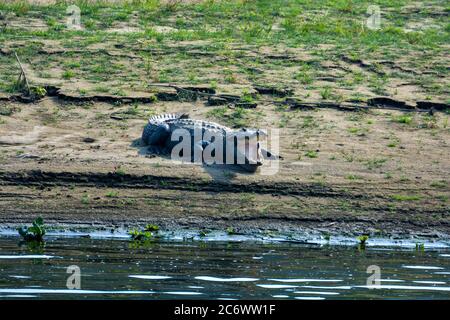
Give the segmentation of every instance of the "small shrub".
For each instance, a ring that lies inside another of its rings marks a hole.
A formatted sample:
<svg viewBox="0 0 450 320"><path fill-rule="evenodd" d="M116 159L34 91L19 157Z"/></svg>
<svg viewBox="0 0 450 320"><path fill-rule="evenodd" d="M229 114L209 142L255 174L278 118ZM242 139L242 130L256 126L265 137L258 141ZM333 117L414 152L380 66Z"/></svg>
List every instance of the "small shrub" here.
<svg viewBox="0 0 450 320"><path fill-rule="evenodd" d="M39 86L37 87L33 87L31 88L32 94L38 98L42 98L46 96L47 92L45 88Z"/></svg>

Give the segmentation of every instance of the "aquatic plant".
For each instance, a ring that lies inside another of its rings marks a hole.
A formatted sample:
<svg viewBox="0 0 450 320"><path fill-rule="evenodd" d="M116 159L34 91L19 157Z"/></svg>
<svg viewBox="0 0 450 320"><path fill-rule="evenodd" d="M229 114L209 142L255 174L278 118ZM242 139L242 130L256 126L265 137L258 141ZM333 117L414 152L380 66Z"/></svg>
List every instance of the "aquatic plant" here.
<svg viewBox="0 0 450 320"><path fill-rule="evenodd" d="M359 240L360 244L360 245L364 246L369 238L369 236L365 235L360 235L362 236L358 236L357 239Z"/></svg>
<svg viewBox="0 0 450 320"><path fill-rule="evenodd" d="M147 240L153 237L153 235L152 233L148 231L132 230L129 233L130 237L131 235L132 240L139 241Z"/></svg>
<svg viewBox="0 0 450 320"><path fill-rule="evenodd" d="M38 217L32 222L32 226L30 227L25 227L18 228L18 234L22 236L25 241L33 241L42 242L44 236L46 232L42 217Z"/></svg>
<svg viewBox="0 0 450 320"><path fill-rule="evenodd" d="M230 227L227 228L226 231L229 235L235 234L236 232L234 228L230 226Z"/></svg>
<svg viewBox="0 0 450 320"><path fill-rule="evenodd" d="M158 225L151 224L147 224L145 227L144 231L154 232L158 232L160 228L159 227Z"/></svg>
<svg viewBox="0 0 450 320"><path fill-rule="evenodd" d="M425 248L424 243L416 243L415 247L416 251L424 251Z"/></svg>

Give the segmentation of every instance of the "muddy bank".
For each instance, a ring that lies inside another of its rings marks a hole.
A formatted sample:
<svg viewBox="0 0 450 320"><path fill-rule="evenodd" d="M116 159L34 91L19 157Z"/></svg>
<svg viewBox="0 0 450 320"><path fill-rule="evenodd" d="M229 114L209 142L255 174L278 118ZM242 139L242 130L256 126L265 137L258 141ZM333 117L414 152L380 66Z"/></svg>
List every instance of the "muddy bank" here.
<svg viewBox="0 0 450 320"><path fill-rule="evenodd" d="M239 229L229 226L225 230L189 227L176 224L169 225L166 223L164 228L157 231L146 241L154 243L168 241L176 241L225 242L276 243L285 243L327 246L351 246L361 249L360 238L355 236L356 228L351 233L349 228L321 228L304 226L300 227L287 224L283 224L282 228L269 230L253 225L241 225ZM134 241L133 243L140 243L131 237L130 232L138 229L143 226L126 224L121 226L101 224L72 224L59 223L46 226L46 235L44 241L50 241L55 239L70 238L113 239ZM366 240L363 247L397 247L415 249L437 249L450 248L450 238L444 234L434 233L429 234L416 232L405 234L404 232L387 234L374 231ZM0 237L16 238L21 242L21 238L17 232L18 224L5 224L0 227Z"/></svg>
<svg viewBox="0 0 450 320"><path fill-rule="evenodd" d="M238 233L249 234L265 232L330 234L355 236L363 234L399 237L421 237L444 239L450 234L448 173L450 169L448 115L439 112L433 115L386 110L351 111L327 109L300 110L282 109L273 104L259 105L256 110L247 110L240 118L244 126L280 129L280 153L284 158L279 164L279 170L272 175L252 174L229 168L176 163L166 158L148 154L138 141L149 114L168 112L189 112L193 118L215 120L225 124L235 118L219 117L210 111L220 107L208 107L201 101L159 101L149 104L121 105L99 102L88 104L70 104L51 97L34 103L7 102L3 105L14 112L2 117L0 129L0 224L4 225L29 223L39 215L50 225L97 226L108 228L138 227L150 222L168 230L183 228L225 230L230 227ZM113 118L112 114L121 114L127 117ZM225 112L234 112L232 108L225 107Z"/></svg>

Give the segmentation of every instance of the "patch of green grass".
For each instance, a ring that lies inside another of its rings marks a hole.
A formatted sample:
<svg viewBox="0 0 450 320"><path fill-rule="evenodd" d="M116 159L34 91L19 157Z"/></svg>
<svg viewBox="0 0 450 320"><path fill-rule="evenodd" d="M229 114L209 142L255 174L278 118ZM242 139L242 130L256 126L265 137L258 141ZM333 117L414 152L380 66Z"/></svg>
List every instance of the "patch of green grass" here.
<svg viewBox="0 0 450 320"><path fill-rule="evenodd" d="M0 115L5 116L10 116L15 112L19 111L20 109L18 107L7 105L0 105Z"/></svg>
<svg viewBox="0 0 450 320"><path fill-rule="evenodd" d="M84 194L81 199L81 202L86 205L90 203L90 199L89 195L85 194Z"/></svg>
<svg viewBox="0 0 450 320"><path fill-rule="evenodd" d="M392 195L391 198L397 201L417 201L422 199L422 196L416 195L406 195L394 194L396 195Z"/></svg>
<svg viewBox="0 0 450 320"><path fill-rule="evenodd" d="M252 103L254 102L254 98L252 94L247 91L249 90L245 90L244 89L243 94L241 97L241 101L247 103Z"/></svg>
<svg viewBox="0 0 450 320"><path fill-rule="evenodd" d="M306 156L310 158L317 158L318 156L318 152L313 150L309 150L305 153L305 157Z"/></svg>
<svg viewBox="0 0 450 320"><path fill-rule="evenodd" d="M64 79L68 80L74 77L75 75L74 71L70 70L66 70L66 72L65 70L62 76L63 78Z"/></svg>
<svg viewBox="0 0 450 320"><path fill-rule="evenodd" d="M225 75L224 78L225 83L227 83L232 84L237 83L237 79L235 73L234 75L233 71L227 69L223 71L224 75Z"/></svg>
<svg viewBox="0 0 450 320"><path fill-rule="evenodd" d="M387 147L392 148L396 147L398 145L398 141L392 141L388 143L387 146Z"/></svg>
<svg viewBox="0 0 450 320"><path fill-rule="evenodd" d="M444 180L439 180L441 181L433 181L430 185L431 187L436 188L444 189L445 188L448 186L448 182Z"/></svg>
<svg viewBox="0 0 450 320"><path fill-rule="evenodd" d="M310 71L308 70L300 70L294 77L294 79L300 82L301 84L306 85L313 83L314 79Z"/></svg>
<svg viewBox="0 0 450 320"><path fill-rule="evenodd" d="M308 116L304 116L302 120L303 120L299 125L299 127L303 129L310 128L317 128L319 127L319 123L318 122L313 116L309 115Z"/></svg>
<svg viewBox="0 0 450 320"><path fill-rule="evenodd" d="M81 63L77 61L71 61L73 60L64 62L64 66L68 68L74 69L75 68L79 68L81 67Z"/></svg>
<svg viewBox="0 0 450 320"><path fill-rule="evenodd" d="M237 128L244 127L248 126L250 118L250 113L248 110L241 107L235 107L234 109L230 109L225 106L223 107L217 107L207 112L207 117L214 118L223 122L232 127Z"/></svg>
<svg viewBox="0 0 450 320"><path fill-rule="evenodd" d="M110 88L109 87L101 86L97 86L93 89L95 92L106 93L110 92Z"/></svg>
<svg viewBox="0 0 450 320"><path fill-rule="evenodd" d="M386 163L387 159L383 158L376 158L374 159L370 159L365 161L365 162L367 169L372 170L378 168L380 168Z"/></svg>
<svg viewBox="0 0 450 320"><path fill-rule="evenodd" d="M357 136L366 136L368 131L370 131L366 128L362 127L351 127L347 129L348 132Z"/></svg>
<svg viewBox="0 0 450 320"><path fill-rule="evenodd" d="M323 100L331 100L331 99L333 95L332 88L328 86L320 90L320 95Z"/></svg>
<svg viewBox="0 0 450 320"><path fill-rule="evenodd" d="M118 196L118 192L116 191L109 191L105 196L109 198L117 198Z"/></svg>
<svg viewBox="0 0 450 320"><path fill-rule="evenodd" d="M397 123L406 124L408 125L412 123L413 119L413 117L409 115L400 115L398 116L392 116L391 121L395 122Z"/></svg>
<svg viewBox="0 0 450 320"><path fill-rule="evenodd" d="M10 11L15 13L18 16L23 16L27 14L33 6L27 2L29 1L22 0L18 0L16 1L10 1L12 2L4 1L6 2L0 4L0 10Z"/></svg>
<svg viewBox="0 0 450 320"><path fill-rule="evenodd" d="M363 179L359 176L350 174L351 175L347 175L346 178L346 179L351 180L358 180Z"/></svg>
<svg viewBox="0 0 450 320"><path fill-rule="evenodd" d="M123 167L119 165L120 166L116 166L114 169L114 174L119 175L124 175L126 174L125 169L121 168Z"/></svg>

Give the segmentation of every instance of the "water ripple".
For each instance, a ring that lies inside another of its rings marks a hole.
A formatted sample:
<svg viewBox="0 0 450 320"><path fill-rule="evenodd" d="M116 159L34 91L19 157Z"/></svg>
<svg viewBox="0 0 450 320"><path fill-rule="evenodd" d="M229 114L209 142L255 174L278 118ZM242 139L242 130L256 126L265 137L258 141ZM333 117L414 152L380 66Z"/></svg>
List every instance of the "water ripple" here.
<svg viewBox="0 0 450 320"><path fill-rule="evenodd" d="M15 275L11 275L8 277L19 279L31 279L31 277L29 276Z"/></svg>
<svg viewBox="0 0 450 320"><path fill-rule="evenodd" d="M433 284L444 285L447 283L443 281L413 281L413 283L426 284Z"/></svg>
<svg viewBox="0 0 450 320"><path fill-rule="evenodd" d="M196 292L180 291L172 291L168 292L162 292L166 294L177 295L201 295L204 293Z"/></svg>
<svg viewBox="0 0 450 320"><path fill-rule="evenodd" d="M330 287L324 286L300 286L303 288L320 289L335 289L348 290L352 289L352 286L328 286Z"/></svg>
<svg viewBox="0 0 450 320"><path fill-rule="evenodd" d="M71 289L34 289L12 288L0 288L0 293L7 293L30 294L71 294L151 294L156 293L153 291L136 291L128 290L124 291L102 290L93 290Z"/></svg>
<svg viewBox="0 0 450 320"><path fill-rule="evenodd" d="M291 288L295 288L299 286L294 285L286 285L268 284L258 284L256 285L263 288L272 289L278 289Z"/></svg>
<svg viewBox="0 0 450 320"><path fill-rule="evenodd" d="M338 295L341 293L335 292L331 292L315 291L295 291L292 293L297 294L309 294L326 295Z"/></svg>
<svg viewBox="0 0 450 320"><path fill-rule="evenodd" d="M44 259L57 258L56 256L44 255L0 255L0 259Z"/></svg>
<svg viewBox="0 0 450 320"><path fill-rule="evenodd" d="M450 291L450 287L438 287L432 286L434 287L426 286L412 286L392 285L374 285L370 286L354 286L360 288L379 289L383 289L404 290L424 290L429 291L427 290L436 291Z"/></svg>
<svg viewBox="0 0 450 320"><path fill-rule="evenodd" d="M322 297L294 297L295 299L300 300L323 300L326 298Z"/></svg>
<svg viewBox="0 0 450 320"><path fill-rule="evenodd" d="M287 283L300 282L340 282L344 280L336 279L266 279L269 281L283 282Z"/></svg>
<svg viewBox="0 0 450 320"><path fill-rule="evenodd" d="M200 280L218 282L248 282L257 281L260 279L254 278L223 278L207 276L198 276L194 279Z"/></svg>
<svg viewBox="0 0 450 320"><path fill-rule="evenodd" d="M426 269L433 270L441 270L445 268L433 266L418 266L410 265L406 265L401 267L409 269L413 269L428 270Z"/></svg>
<svg viewBox="0 0 450 320"><path fill-rule="evenodd" d="M172 278L173 277L167 276L149 275L130 275L127 277L139 279L154 280L160 280Z"/></svg>

